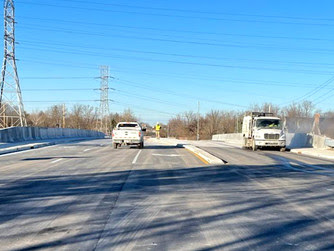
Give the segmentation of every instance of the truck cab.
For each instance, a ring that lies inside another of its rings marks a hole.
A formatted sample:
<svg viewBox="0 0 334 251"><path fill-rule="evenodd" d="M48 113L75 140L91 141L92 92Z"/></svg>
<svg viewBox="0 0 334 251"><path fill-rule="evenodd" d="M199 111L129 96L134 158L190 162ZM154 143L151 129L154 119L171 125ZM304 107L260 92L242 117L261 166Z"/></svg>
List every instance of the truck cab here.
<svg viewBox="0 0 334 251"><path fill-rule="evenodd" d="M255 151L259 148L267 147L276 148L281 150L285 150L286 143L286 139L283 124L280 118L275 116L271 113L265 113L253 112L243 118L243 122L242 133L244 142L243 143L243 148L251 148Z"/></svg>

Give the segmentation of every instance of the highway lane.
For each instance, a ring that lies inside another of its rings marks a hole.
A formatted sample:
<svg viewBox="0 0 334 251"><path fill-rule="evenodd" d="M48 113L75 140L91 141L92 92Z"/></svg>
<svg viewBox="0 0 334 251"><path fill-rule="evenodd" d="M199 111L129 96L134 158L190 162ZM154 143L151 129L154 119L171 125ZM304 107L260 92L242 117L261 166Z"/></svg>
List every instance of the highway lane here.
<svg viewBox="0 0 334 251"><path fill-rule="evenodd" d="M135 148L111 149L110 140L97 140L71 144L59 145L20 153L0 156L0 169L1 173L0 184L0 243L2 250L60 248L89 250L94 249L113 210L121 192L127 193L124 188L125 184L131 192L131 181L138 175L148 176L147 180L141 180L142 186L150 188L152 169L195 166L205 165L195 157L183 149L172 147L149 146L141 151Z"/></svg>
<svg viewBox="0 0 334 251"><path fill-rule="evenodd" d="M270 209L259 215L253 217L264 226L259 232L265 236L268 234L263 230L269 227L268 233L271 233L265 239L272 241L276 241L277 245L272 243L264 246L267 248L278 247L285 249L302 250L334 250L334 212L333 208L334 204L334 163L333 161L299 155L288 152L283 152L268 150L257 151L255 152L234 147L222 146L210 146L201 148L220 158L228 162L229 170L239 176L246 178L249 184L253 184L262 192L257 207ZM273 205L269 204L272 200L277 201ZM225 245L219 245L216 247L225 247ZM251 210L247 214L252 215ZM256 210L258 213L263 210ZM249 247L257 247L257 245ZM249 190L250 195L252 190ZM269 222L267 217L270 217Z"/></svg>
<svg viewBox="0 0 334 251"><path fill-rule="evenodd" d="M134 148L111 149L110 140L95 140L54 146L0 157L0 244L2 250L36 250L40 249L89 250L259 250L276 249L291 250L334 250L333 195L334 191L333 180L334 171L333 162L285 153L270 151L253 152L222 145L218 146L209 143L201 147L227 161L228 165L218 166L206 165L193 155L184 149L150 143L142 150Z"/></svg>

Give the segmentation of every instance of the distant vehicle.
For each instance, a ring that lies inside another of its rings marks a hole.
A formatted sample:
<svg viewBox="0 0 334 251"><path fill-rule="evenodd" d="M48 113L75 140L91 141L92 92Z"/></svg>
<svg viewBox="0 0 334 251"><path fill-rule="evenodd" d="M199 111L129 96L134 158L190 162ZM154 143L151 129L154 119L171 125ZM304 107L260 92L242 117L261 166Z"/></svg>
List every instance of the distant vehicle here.
<svg viewBox="0 0 334 251"><path fill-rule="evenodd" d="M280 118L274 116L273 112L271 113L251 112L250 114L245 116L243 120L242 130L243 140L244 140L243 145L244 148L251 148L255 152L258 148L267 147L274 147L284 152L286 145L286 137L282 123Z"/></svg>
<svg viewBox="0 0 334 251"><path fill-rule="evenodd" d="M144 133L146 130L141 127L139 123L135 122L121 122L116 125L116 126L112 133L112 140L113 148L117 150L118 146L125 145L137 145L139 149L144 147Z"/></svg>

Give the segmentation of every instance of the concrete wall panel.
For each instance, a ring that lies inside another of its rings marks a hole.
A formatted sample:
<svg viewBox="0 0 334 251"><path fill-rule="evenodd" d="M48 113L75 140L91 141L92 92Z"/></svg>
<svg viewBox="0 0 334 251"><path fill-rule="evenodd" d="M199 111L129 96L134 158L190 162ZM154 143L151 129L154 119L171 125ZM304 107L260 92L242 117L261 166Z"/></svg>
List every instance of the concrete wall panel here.
<svg viewBox="0 0 334 251"><path fill-rule="evenodd" d="M41 140L65 138L103 138L105 135L101 132L89 130L85 130L66 128L51 128L29 127L10 127L12 128L0 129L0 142L9 143L16 142L20 142L34 140Z"/></svg>

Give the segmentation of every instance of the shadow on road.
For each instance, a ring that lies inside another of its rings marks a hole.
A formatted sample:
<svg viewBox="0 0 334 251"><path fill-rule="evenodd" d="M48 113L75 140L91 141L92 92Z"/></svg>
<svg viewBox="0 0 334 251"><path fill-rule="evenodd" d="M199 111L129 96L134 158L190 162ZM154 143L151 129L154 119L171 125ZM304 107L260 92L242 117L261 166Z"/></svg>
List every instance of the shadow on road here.
<svg viewBox="0 0 334 251"><path fill-rule="evenodd" d="M90 217L74 224L63 222L62 226L57 228L49 227L29 233L38 236L47 236L37 244L29 245L24 250L36 250L48 248L61 249L68 245L88 245L82 249L91 250L102 237L101 248L112 250L124 247L131 242L143 242L152 240L160 240L153 249L164 249L173 242L188 243L194 241L191 236L199 236L202 231L214 230L217 234L214 245L206 246L204 241L196 246L196 250L267 250L272 248L287 250L333 250L334 228L325 228L323 223L334 216L333 207L328 205L334 198L334 182L330 177L311 174L296 170L283 168L278 165L256 166L233 166L211 166L188 168L127 170L111 172L50 176L27 177L5 186L6 180L0 178L0 226L10 225L13 220L22 225L21 233L6 234L0 232L0 244L6 239L20 239L29 226L61 215L90 213ZM73 233L63 234L61 239L52 240L53 234L66 233L71 229L80 229ZM152 212L156 212L156 218L150 219ZM321 166L333 170L334 166Z"/></svg>
<svg viewBox="0 0 334 251"><path fill-rule="evenodd" d="M172 146L164 145L148 145L150 146L145 146L144 150L145 149L172 149L181 148L180 146L170 145Z"/></svg>
<svg viewBox="0 0 334 251"><path fill-rule="evenodd" d="M92 157L88 157L74 156L54 156L50 157L43 157L27 158L21 159L21 161L35 161L44 160L61 159L79 159L86 158L90 158Z"/></svg>

